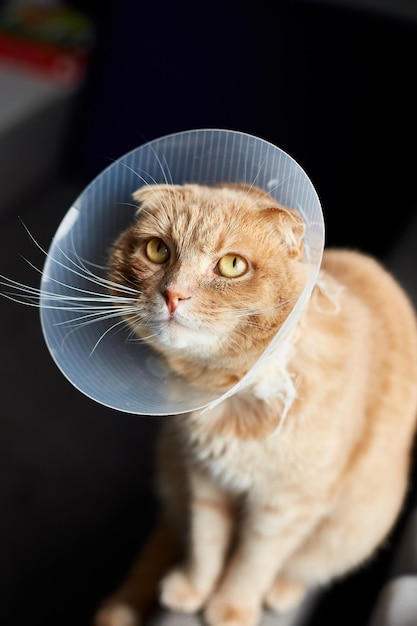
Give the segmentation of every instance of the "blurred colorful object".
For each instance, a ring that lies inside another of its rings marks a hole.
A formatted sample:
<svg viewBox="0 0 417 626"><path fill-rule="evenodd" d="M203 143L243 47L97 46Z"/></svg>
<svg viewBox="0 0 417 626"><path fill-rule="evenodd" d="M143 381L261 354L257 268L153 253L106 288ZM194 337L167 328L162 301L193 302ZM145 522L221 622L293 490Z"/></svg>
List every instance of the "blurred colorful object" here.
<svg viewBox="0 0 417 626"><path fill-rule="evenodd" d="M82 82L94 43L94 25L88 17L80 12L61 3L44 3L32 1L10 2L0 10L0 63L9 65L46 76L55 82L67 85L77 85Z"/></svg>

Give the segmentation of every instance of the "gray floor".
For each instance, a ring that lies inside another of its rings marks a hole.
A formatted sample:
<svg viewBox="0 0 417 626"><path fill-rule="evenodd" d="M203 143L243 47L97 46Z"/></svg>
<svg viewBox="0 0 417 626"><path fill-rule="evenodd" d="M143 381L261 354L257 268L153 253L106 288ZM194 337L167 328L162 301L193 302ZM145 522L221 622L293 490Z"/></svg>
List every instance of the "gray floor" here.
<svg viewBox="0 0 417 626"><path fill-rule="evenodd" d="M152 499L149 492L152 445L158 419L120 414L97 404L85 397L67 382L53 363L43 340L37 309L1 299L0 366L1 393L0 398L0 587L7 618L0 621L7 626L73 624L88 626L90 615L99 599L116 584L140 541L140 535L152 521ZM0 220L0 274L37 287L41 276L22 257L41 268L44 257L28 235L23 222L39 245L45 249L69 206L81 190L78 182L57 179ZM417 209L412 221L385 261L417 306Z"/></svg>

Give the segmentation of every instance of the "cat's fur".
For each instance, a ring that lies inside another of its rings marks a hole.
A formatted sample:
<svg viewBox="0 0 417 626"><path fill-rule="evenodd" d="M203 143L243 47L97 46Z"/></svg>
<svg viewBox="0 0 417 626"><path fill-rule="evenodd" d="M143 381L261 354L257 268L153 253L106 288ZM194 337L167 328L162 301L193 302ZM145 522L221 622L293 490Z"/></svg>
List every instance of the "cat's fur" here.
<svg viewBox="0 0 417 626"><path fill-rule="evenodd" d="M150 606L158 585L160 601L167 608L188 612L202 611L204 621L211 626L254 626L259 621L263 605L281 612L297 606L307 590L344 575L371 557L387 537L401 510L407 489L417 412L417 329L415 312L400 286L374 259L354 251L327 249L324 254L320 275L308 304L291 335L262 366L249 387L209 410L164 418L157 451L158 488L162 501L161 521L125 583L98 612L95 623L101 626L129 626L136 623ZM288 315L306 283L306 264L302 262L304 224L297 212L282 207L262 190L239 185L224 187L150 185L134 193L139 207L136 223L120 237L111 253L110 280L138 287L138 314L128 320L134 330L164 354L172 369L198 384L225 390L242 378L262 353ZM235 279L219 275L218 260L229 253L247 261L247 270ZM161 264L152 263L145 255L146 243L156 236L167 246L169 259ZM164 570L178 558L172 570Z"/></svg>

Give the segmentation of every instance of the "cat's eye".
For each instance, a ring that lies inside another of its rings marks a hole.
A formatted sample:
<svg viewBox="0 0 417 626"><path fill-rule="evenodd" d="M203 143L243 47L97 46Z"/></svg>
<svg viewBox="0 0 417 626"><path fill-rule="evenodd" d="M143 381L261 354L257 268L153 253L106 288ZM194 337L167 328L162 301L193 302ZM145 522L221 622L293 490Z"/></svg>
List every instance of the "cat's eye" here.
<svg viewBox="0 0 417 626"><path fill-rule="evenodd" d="M248 264L246 260L238 255L231 255L226 255L220 259L217 265L217 269L220 275L229 278L233 278L241 276L246 272L248 268Z"/></svg>
<svg viewBox="0 0 417 626"><path fill-rule="evenodd" d="M153 237L147 244L145 250L147 258L152 262L158 264L162 264L166 262L170 257L170 253L169 249L161 238Z"/></svg>

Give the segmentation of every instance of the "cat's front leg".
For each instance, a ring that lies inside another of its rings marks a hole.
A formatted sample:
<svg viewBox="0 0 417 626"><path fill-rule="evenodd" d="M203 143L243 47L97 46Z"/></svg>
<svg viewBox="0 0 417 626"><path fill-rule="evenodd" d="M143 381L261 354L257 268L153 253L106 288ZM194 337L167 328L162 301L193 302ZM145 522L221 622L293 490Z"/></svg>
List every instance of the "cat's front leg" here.
<svg viewBox="0 0 417 626"><path fill-rule="evenodd" d="M266 503L249 506L247 518L243 521L236 547L227 566L220 584L207 605L204 615L206 622L209 626L256 626L260 620L264 600L276 577L277 573L287 559L313 529L323 514L323 508L319 501L313 503L306 498L305 502L292 502L292 507L288 502L283 506Z"/></svg>
<svg viewBox="0 0 417 626"><path fill-rule="evenodd" d="M224 566L225 557L229 544L232 530L234 526L234 513L232 505L228 498L212 481L207 475L200 471L194 470L191 475L190 527L188 541L188 554L185 563L169 572L161 582L160 602L164 606L172 610L192 613L200 610L215 587Z"/></svg>

